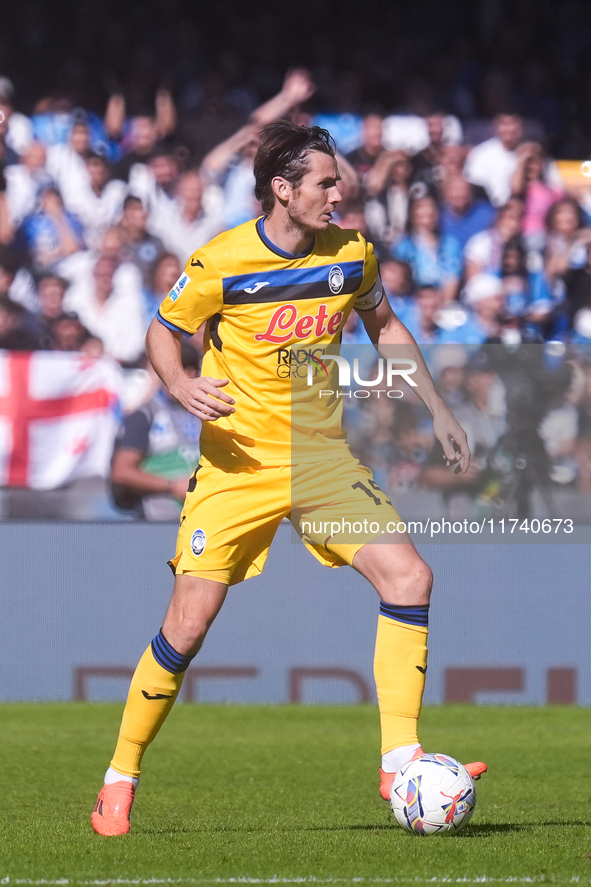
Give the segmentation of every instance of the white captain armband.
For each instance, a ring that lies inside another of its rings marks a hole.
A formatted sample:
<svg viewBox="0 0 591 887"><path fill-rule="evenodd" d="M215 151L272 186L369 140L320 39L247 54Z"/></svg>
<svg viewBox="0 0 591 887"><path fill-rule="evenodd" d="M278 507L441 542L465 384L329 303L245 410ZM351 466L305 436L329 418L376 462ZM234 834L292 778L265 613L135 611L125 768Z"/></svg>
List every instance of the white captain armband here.
<svg viewBox="0 0 591 887"><path fill-rule="evenodd" d="M378 307L384 297L384 288L379 274L376 281L369 291L362 295L358 296L354 304L354 308L358 311L366 311L374 309Z"/></svg>

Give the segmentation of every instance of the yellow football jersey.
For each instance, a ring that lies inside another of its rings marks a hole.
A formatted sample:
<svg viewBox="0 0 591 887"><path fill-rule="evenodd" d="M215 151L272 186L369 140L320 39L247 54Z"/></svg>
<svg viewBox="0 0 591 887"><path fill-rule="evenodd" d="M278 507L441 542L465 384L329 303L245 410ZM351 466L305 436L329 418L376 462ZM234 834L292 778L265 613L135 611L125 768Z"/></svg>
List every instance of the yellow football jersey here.
<svg viewBox="0 0 591 887"><path fill-rule="evenodd" d="M235 413L204 424L201 439L202 462L227 469L291 464L294 428L306 443L297 452L309 461L325 461L328 447L340 458L348 451L341 427L341 399L333 400L329 407L318 398L318 386L330 388L321 355L339 343L343 325L353 307L363 311L374 308L383 296L373 247L357 232L330 225L327 230L316 235L312 246L305 254L289 255L270 242L265 233L263 217L221 234L191 256L183 273L161 306L157 318L170 329L191 335L207 320L202 375L231 380L223 390L235 399Z"/></svg>

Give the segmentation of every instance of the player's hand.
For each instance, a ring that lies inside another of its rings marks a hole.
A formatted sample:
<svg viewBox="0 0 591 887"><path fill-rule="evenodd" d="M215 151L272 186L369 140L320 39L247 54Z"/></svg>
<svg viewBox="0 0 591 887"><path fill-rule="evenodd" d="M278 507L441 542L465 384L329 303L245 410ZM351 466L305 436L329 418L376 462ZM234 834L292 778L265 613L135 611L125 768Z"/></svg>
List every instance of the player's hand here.
<svg viewBox="0 0 591 887"><path fill-rule="evenodd" d="M228 379L222 380L211 377L203 376L193 379L187 378L171 394L190 412L195 415L203 421L215 421L223 416L227 416L235 412L234 406L235 400L219 389L224 387L229 383Z"/></svg>
<svg viewBox="0 0 591 887"><path fill-rule="evenodd" d="M456 474L466 474L470 465L471 455L466 435L463 429L449 410L445 407L434 416L434 434L442 445L447 466L453 466Z"/></svg>

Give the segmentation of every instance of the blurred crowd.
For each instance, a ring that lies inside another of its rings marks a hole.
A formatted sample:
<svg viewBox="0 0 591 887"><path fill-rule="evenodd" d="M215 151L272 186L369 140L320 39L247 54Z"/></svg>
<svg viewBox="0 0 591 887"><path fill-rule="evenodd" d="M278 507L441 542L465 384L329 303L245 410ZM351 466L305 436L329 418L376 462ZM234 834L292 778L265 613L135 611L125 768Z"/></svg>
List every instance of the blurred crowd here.
<svg viewBox="0 0 591 887"><path fill-rule="evenodd" d="M519 347L494 344L477 346L448 344L422 349L439 392L467 433L472 459L467 474L456 474L447 467L442 448L434 436L431 416L422 402L403 384L403 398L392 398L366 384L357 385L352 397L345 400L345 427L354 452L372 471L381 488L389 493L407 517L479 521L494 518L570 518L581 523L591 523L591 355L589 347L555 342ZM374 380L380 376L369 351L357 348L350 351L361 361L366 352L368 369L363 373L364 380Z"/></svg>
<svg viewBox="0 0 591 887"><path fill-rule="evenodd" d="M591 344L591 189L573 188L564 180L556 148L585 145L585 130L568 129L544 67L531 58L519 89L498 73L483 78L478 109L458 79L439 95L423 77L409 78L405 95L393 114L385 102L361 100L359 73L343 74L324 106L322 76L305 68L289 69L279 90L264 102L226 70L202 74L197 97L160 87L143 106L115 89L100 112L75 105L73 92L38 101L28 115L18 110L18 85L0 76L0 350L78 352L111 358L121 366L124 378L123 407L128 416L145 410L140 430L121 437L139 457L123 467L120 479L141 470L156 409L153 398L163 398L144 354L144 334L158 307L179 276L190 254L217 234L261 214L254 193L252 163L262 125L280 118L327 127L337 145L343 199L334 222L345 228L357 228L375 247L386 293L395 311L421 345L466 346L448 367L435 369L443 384L455 374L460 381L450 389L450 405L467 414L486 388L471 363L476 346L534 344L574 348L580 378L589 376L584 347ZM418 407L372 402L360 411L364 427L351 430L386 489L437 488L449 496L450 475L440 477L438 455L431 468L432 430ZM546 441L547 479L567 482L583 476L585 458L591 463L584 384L547 412L570 405L570 443ZM494 406L489 417L476 423L495 452L507 425ZM343 332L343 344L364 345L369 341L358 316L353 312ZM191 339L196 367L203 348L202 330ZM149 483L149 494L164 496L173 492L167 484ZM199 431L184 428L183 445L194 444ZM468 492L480 491L484 479L468 478ZM142 493L141 478L136 473L134 491ZM485 400L500 390L490 383Z"/></svg>
<svg viewBox="0 0 591 887"><path fill-rule="evenodd" d="M506 106L468 134L459 118L435 107L420 114L385 114L377 110L311 113L309 103L317 88L308 70L296 69L287 73L281 91L250 112L246 123L215 144L215 113L210 127L181 125L172 94L160 89L152 111L128 116L123 95L111 95L103 118L79 108L48 111L28 117L14 110L12 82L0 76L0 348L82 350L112 357L126 367L142 366L144 333L159 304L178 277L190 254L221 231L259 215L251 166L262 125L283 117L327 127L337 143L343 197L336 224L360 230L375 246L391 305L420 343L562 342L591 343L591 192L566 190L557 161L549 154L544 126ZM368 341L355 315L344 332L347 341Z"/></svg>

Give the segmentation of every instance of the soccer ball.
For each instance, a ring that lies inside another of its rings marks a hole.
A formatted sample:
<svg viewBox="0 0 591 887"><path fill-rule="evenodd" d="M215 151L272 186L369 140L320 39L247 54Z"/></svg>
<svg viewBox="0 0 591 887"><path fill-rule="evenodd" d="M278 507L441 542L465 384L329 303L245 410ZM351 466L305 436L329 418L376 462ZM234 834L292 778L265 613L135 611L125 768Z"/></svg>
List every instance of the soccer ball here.
<svg viewBox="0 0 591 887"><path fill-rule="evenodd" d="M444 754L425 754L400 768L391 787L390 801L393 812L399 824L409 831L423 835L442 833L456 833L468 823L475 808L476 796L474 781L463 765L456 760Z"/></svg>

